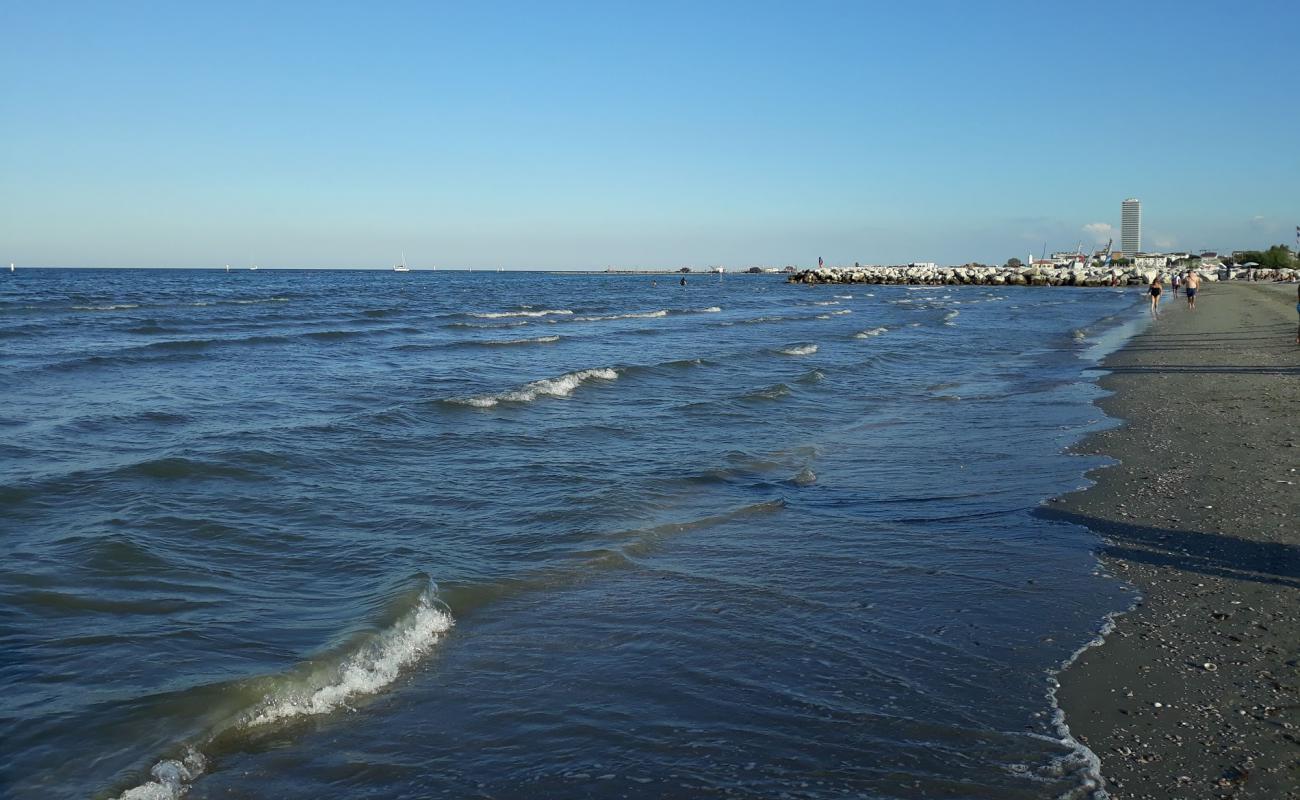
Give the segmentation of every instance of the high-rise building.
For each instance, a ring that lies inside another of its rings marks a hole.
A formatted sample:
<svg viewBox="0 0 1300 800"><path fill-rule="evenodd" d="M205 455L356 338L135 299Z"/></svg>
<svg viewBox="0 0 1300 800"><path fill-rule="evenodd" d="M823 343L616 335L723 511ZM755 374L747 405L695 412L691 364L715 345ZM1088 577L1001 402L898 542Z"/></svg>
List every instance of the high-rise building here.
<svg viewBox="0 0 1300 800"><path fill-rule="evenodd" d="M1131 257L1141 251L1141 205L1139 199L1131 198L1123 201L1122 205L1121 226L1121 251L1124 256Z"/></svg>

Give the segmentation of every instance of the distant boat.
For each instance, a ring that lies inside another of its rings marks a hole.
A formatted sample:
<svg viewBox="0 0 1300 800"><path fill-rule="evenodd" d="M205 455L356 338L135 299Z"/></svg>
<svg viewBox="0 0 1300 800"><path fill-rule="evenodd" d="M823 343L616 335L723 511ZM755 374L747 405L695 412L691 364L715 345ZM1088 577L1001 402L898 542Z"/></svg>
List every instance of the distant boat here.
<svg viewBox="0 0 1300 800"><path fill-rule="evenodd" d="M228 264L226 265L225 266L225 272L228 273L230 272L230 265Z"/></svg>
<svg viewBox="0 0 1300 800"><path fill-rule="evenodd" d="M256 271L259 269L258 268L255 264L254 266L250 266L250 271Z"/></svg>
<svg viewBox="0 0 1300 800"><path fill-rule="evenodd" d="M406 265L404 252L402 256L401 262L393 267L393 271L398 272L409 272L410 268Z"/></svg>
<svg viewBox="0 0 1300 800"><path fill-rule="evenodd" d="M9 270L12 274L15 270L15 266L13 262L11 262L9 266Z"/></svg>

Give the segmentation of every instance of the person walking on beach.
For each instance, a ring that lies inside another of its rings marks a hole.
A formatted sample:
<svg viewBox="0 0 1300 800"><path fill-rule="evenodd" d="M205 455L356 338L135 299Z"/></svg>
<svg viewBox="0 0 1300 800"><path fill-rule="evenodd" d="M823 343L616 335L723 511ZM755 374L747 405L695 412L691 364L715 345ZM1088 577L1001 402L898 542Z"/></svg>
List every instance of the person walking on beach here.
<svg viewBox="0 0 1300 800"><path fill-rule="evenodd" d="M1150 310L1153 318L1158 318L1158 308L1162 291L1162 283L1158 274L1152 280L1149 287L1150 305Z"/></svg>
<svg viewBox="0 0 1300 800"><path fill-rule="evenodd" d="M1171 283L1172 293L1176 300L1178 294L1180 285L1180 275L1176 271L1171 278Z"/></svg>
<svg viewBox="0 0 1300 800"><path fill-rule="evenodd" d="M1195 306L1196 295L1199 288L1200 278L1199 274L1194 271L1189 271L1186 280L1186 290L1187 306L1189 311L1195 311Z"/></svg>

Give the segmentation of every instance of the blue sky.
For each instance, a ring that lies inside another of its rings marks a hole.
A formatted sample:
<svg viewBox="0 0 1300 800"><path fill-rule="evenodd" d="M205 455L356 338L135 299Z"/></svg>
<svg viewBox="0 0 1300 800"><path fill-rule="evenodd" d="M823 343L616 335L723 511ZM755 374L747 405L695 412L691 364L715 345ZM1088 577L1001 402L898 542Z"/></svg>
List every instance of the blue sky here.
<svg viewBox="0 0 1300 800"><path fill-rule="evenodd" d="M1001 261L1043 248L1071 249L1100 225L1118 226L1122 198L1143 200L1144 248L1234 248L1293 241L1300 214L1300 105L1296 93L1300 3L1221 3L693 2L85 3L0 0L0 261L66 266L388 266L404 252L412 266L571 268L832 262Z"/></svg>

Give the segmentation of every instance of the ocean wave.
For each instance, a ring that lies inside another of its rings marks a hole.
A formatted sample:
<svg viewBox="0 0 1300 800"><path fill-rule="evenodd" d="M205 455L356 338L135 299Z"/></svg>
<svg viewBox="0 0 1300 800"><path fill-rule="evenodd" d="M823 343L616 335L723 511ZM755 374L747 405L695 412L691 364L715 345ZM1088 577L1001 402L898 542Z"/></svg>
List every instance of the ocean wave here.
<svg viewBox="0 0 1300 800"><path fill-rule="evenodd" d="M697 313L719 313L723 310L717 306L706 307L708 308L699 309Z"/></svg>
<svg viewBox="0 0 1300 800"><path fill-rule="evenodd" d="M525 403L533 401L540 397L566 397L583 384L592 380L612 381L617 379L618 371L611 368L596 368L567 373L557 377L531 382L516 390L496 394L454 399L449 402L481 408L493 407L503 402L516 403Z"/></svg>
<svg viewBox="0 0 1300 800"><path fill-rule="evenodd" d="M490 312L470 313L469 316L485 319L497 319L502 318L525 317L535 318L549 316L566 316L574 314L573 310L562 309L545 309L536 311L530 310L523 310L499 312Z"/></svg>
<svg viewBox="0 0 1300 800"><path fill-rule="evenodd" d="M259 304L277 302L287 302L292 298L280 296L266 298L256 298L234 299L220 301L226 304L235 304L240 305Z"/></svg>
<svg viewBox="0 0 1300 800"><path fill-rule="evenodd" d="M142 461L109 471L106 476L110 478L123 477L132 477L162 480L184 480L229 479L248 481L257 480L263 476L259 472L232 464L183 457L173 456Z"/></svg>
<svg viewBox="0 0 1300 800"><path fill-rule="evenodd" d="M258 731L303 718L331 713L364 696L376 694L391 685L404 672L427 656L456 624L448 607L437 598L436 586L426 580L413 605L387 627L338 656L307 662L291 674L260 679L267 687L260 702L210 732L197 744L186 744L184 757L160 759L150 770L150 779L121 793L117 800L177 800L185 795L194 781L208 769L208 760L201 750L225 738L254 736Z"/></svg>
<svg viewBox="0 0 1300 800"><path fill-rule="evenodd" d="M499 329L526 326L532 324L529 320L511 320L509 321L489 323L455 322L446 323L443 327L454 328L477 329Z"/></svg>
<svg viewBox="0 0 1300 800"><path fill-rule="evenodd" d="M833 295L834 298L839 299L853 299L854 295L848 294L850 295Z"/></svg>
<svg viewBox="0 0 1300 800"><path fill-rule="evenodd" d="M242 724L244 728L251 729L294 718L327 714L345 706L354 697L376 693L396 680L402 670L420 660L455 624L450 612L435 598L431 590L421 595L415 607L393 625L331 669L324 670L324 676L279 689L266 697L260 705L246 716Z"/></svg>
<svg viewBox="0 0 1300 800"><path fill-rule="evenodd" d="M943 319L944 325L956 327L954 320L960 315L960 311L952 310L944 315Z"/></svg>
<svg viewBox="0 0 1300 800"><path fill-rule="evenodd" d="M492 347L552 343L559 341L561 337L557 335L549 335L532 338L524 338L505 340L488 340L469 342L469 344Z"/></svg>
<svg viewBox="0 0 1300 800"><path fill-rule="evenodd" d="M839 302L835 300L829 301L818 301L813 303L813 305L820 306L830 306L839 305Z"/></svg>
<svg viewBox="0 0 1300 800"><path fill-rule="evenodd" d="M810 355L817 352L819 348L817 344L802 344L800 345L792 345L778 350L777 352L784 355L793 356L799 356Z"/></svg>
<svg viewBox="0 0 1300 800"><path fill-rule="evenodd" d="M861 331L856 334L854 338L871 338L888 332L888 328L882 326Z"/></svg>
<svg viewBox="0 0 1300 800"><path fill-rule="evenodd" d="M573 322L605 321L623 319L634 319L659 318L667 316L669 312L666 309L646 312L636 312L623 314L605 315L582 316L572 318Z"/></svg>
<svg viewBox="0 0 1300 800"><path fill-rule="evenodd" d="M71 306L71 310L86 311L104 311L125 310L139 308L139 304L110 304L94 306L78 305Z"/></svg>
<svg viewBox="0 0 1300 800"><path fill-rule="evenodd" d="M750 400L768 401L777 400L790 395L791 391L790 387L782 382L771 386L751 391L737 398L743 401Z"/></svg>
<svg viewBox="0 0 1300 800"><path fill-rule="evenodd" d="M155 320L148 320L138 325L123 329L126 333L146 335L157 334L180 334L182 329L163 326Z"/></svg>
<svg viewBox="0 0 1300 800"><path fill-rule="evenodd" d="M336 329L334 330L324 330L307 332L301 335L305 338L321 341L334 341L367 336L375 331Z"/></svg>

